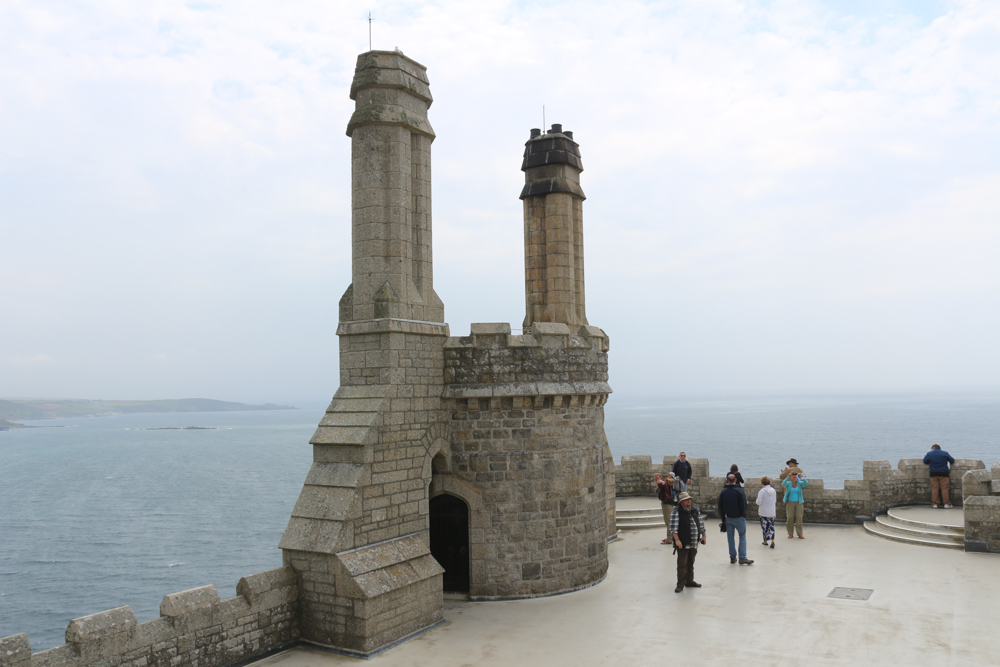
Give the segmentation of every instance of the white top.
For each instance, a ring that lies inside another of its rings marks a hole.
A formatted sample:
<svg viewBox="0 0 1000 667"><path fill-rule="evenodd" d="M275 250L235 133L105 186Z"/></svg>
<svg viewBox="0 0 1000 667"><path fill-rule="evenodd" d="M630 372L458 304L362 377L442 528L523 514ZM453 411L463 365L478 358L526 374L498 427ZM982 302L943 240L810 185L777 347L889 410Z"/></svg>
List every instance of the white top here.
<svg viewBox="0 0 1000 667"><path fill-rule="evenodd" d="M755 503L759 505L758 515L765 517L776 517L776 490L770 486L765 486L760 489Z"/></svg>

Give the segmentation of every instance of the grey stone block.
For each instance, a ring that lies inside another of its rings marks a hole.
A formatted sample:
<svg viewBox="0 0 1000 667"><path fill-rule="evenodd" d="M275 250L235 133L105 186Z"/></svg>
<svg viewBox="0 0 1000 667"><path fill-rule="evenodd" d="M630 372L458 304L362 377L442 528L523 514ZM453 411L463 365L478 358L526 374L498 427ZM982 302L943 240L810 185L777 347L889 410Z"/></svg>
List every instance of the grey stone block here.
<svg viewBox="0 0 1000 667"><path fill-rule="evenodd" d="M22 633L0 639L0 665L7 667L27 667L31 661L31 650L30 643L26 634Z"/></svg>
<svg viewBox="0 0 1000 667"><path fill-rule="evenodd" d="M112 635L133 632L137 624L136 618L130 606L125 606L89 615L71 620L65 634L67 644L77 644L97 641Z"/></svg>
<svg viewBox="0 0 1000 667"><path fill-rule="evenodd" d="M220 597L214 585L207 585L200 587L167 595L163 599L160 606L160 616L173 617L212 607L220 602Z"/></svg>

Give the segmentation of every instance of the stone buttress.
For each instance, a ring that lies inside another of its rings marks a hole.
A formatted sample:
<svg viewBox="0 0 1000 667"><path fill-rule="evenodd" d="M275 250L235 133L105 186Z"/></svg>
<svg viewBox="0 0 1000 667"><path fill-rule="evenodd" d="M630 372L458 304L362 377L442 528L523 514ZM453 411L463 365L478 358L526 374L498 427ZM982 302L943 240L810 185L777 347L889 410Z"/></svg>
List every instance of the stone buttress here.
<svg viewBox="0 0 1000 667"><path fill-rule="evenodd" d="M352 283L340 301L340 387L313 437L314 461L279 546L299 579L301 635L304 640L366 656L442 620L442 569L428 551L428 491L431 471L429 449L446 433L446 413L442 412L443 344L449 332L432 281L430 145L435 136L426 116L432 100L424 67L399 52L372 51L359 56L351 93L357 107L346 130L352 141Z"/></svg>

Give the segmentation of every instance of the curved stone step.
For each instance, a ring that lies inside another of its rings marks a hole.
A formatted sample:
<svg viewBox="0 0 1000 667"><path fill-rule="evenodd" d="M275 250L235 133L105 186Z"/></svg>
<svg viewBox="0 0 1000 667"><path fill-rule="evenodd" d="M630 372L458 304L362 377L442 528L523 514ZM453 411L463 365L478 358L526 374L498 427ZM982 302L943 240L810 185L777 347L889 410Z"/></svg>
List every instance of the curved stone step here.
<svg viewBox="0 0 1000 667"><path fill-rule="evenodd" d="M929 506L905 506L888 509L888 515L898 522L910 525L940 529L950 529L964 535L964 512L962 508L940 509L933 509Z"/></svg>
<svg viewBox="0 0 1000 667"><path fill-rule="evenodd" d="M616 517L616 522L628 524L629 523L640 523L654 521L658 521L663 524L663 519L662 515L656 515L651 514L647 515L638 515L626 517Z"/></svg>
<svg viewBox="0 0 1000 667"><path fill-rule="evenodd" d="M964 542L958 543L953 540L927 536L922 537L894 530L874 521L866 521L863 526L865 531L869 533L882 538L905 543L943 548L964 549Z"/></svg>
<svg viewBox="0 0 1000 667"><path fill-rule="evenodd" d="M622 509L616 508L616 516L626 516L636 514L660 514L662 511L660 507L650 507L646 508L636 508Z"/></svg>
<svg viewBox="0 0 1000 667"><path fill-rule="evenodd" d="M938 526L930 524L919 524L908 522L902 522L890 515L878 515L875 520L879 525L889 530L916 537L923 536L940 539L946 539L964 545L964 530L948 526Z"/></svg>
<svg viewBox="0 0 1000 667"><path fill-rule="evenodd" d="M658 528L663 530L667 529L661 517L659 521L654 523L653 522L647 523L617 523L617 528L622 531L629 531L644 530Z"/></svg>
<svg viewBox="0 0 1000 667"><path fill-rule="evenodd" d="M619 530L626 531L644 530L657 528L662 529L666 529L661 510L657 508L652 513L647 510L645 515L636 515L625 517L620 516L616 511L616 525ZM702 520L708 525L709 517L702 515Z"/></svg>

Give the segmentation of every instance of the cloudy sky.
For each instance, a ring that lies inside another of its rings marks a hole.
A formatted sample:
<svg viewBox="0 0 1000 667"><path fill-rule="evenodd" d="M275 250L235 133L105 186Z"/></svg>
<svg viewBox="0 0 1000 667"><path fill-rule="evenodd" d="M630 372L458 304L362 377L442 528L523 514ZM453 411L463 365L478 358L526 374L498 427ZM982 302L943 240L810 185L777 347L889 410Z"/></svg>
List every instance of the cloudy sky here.
<svg viewBox="0 0 1000 667"><path fill-rule="evenodd" d="M0 8L0 397L134 398L203 397L250 401L323 401L337 389L337 301L350 281L349 89L357 54L368 49L368 10L375 49L398 49L427 66L432 92L435 283L454 336L467 333L471 322L507 321L519 327L524 309L520 158L529 130L547 120L573 130L583 152L588 318L612 337L612 385L620 396L924 390L1000 387L1000 6L996 2L872 0L842 1L507 2L503 0L407 2L160 2L11 0Z"/></svg>

